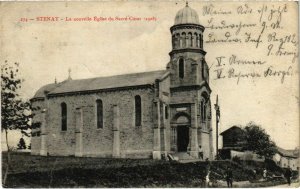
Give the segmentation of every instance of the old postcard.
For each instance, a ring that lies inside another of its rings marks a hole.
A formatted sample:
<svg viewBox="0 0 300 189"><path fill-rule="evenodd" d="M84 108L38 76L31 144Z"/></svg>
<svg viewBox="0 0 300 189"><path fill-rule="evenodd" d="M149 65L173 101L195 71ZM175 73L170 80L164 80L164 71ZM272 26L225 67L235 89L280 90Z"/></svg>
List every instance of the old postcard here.
<svg viewBox="0 0 300 189"><path fill-rule="evenodd" d="M235 2L183 1L123 1L71 2L0 2L1 100L2 187L20 187L216 187L299 187L299 99L298 2Z"/></svg>

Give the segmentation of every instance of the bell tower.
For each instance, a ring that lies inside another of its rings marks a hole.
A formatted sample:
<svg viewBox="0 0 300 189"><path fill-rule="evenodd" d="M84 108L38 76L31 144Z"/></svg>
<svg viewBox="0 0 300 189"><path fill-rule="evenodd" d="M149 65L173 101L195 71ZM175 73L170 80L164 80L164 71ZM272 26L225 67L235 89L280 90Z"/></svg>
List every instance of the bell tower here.
<svg viewBox="0 0 300 189"><path fill-rule="evenodd" d="M206 53L204 50L203 33L205 28L200 24L197 12L186 3L186 6L177 12L174 24L170 29L172 37L172 49L170 53L170 61L166 67L170 74L170 91L171 95L170 100L170 105L172 116L170 124L171 126L171 151L175 152L186 152L195 158L198 158L203 160L213 158L211 115L211 107L210 96L211 90L209 86L209 70L205 58ZM202 157L199 157L199 151L203 151Z"/></svg>
<svg viewBox="0 0 300 189"><path fill-rule="evenodd" d="M206 53L203 48L203 33L205 28L200 24L197 12L193 9L189 7L187 2L185 7L177 12L174 25L170 29L172 36L172 50L169 54L171 59L169 64L167 68L171 73L171 86L179 86L196 85L201 83L201 81L208 80L208 68L206 63L204 57Z"/></svg>

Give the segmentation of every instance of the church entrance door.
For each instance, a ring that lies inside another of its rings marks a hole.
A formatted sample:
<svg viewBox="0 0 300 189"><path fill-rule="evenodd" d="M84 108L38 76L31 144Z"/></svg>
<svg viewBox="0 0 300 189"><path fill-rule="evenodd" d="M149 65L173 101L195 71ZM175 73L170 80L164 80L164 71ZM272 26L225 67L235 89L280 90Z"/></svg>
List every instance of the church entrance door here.
<svg viewBox="0 0 300 189"><path fill-rule="evenodd" d="M187 149L189 142L189 128L186 126L178 126L177 129L177 148L178 152L186 152L187 150Z"/></svg>

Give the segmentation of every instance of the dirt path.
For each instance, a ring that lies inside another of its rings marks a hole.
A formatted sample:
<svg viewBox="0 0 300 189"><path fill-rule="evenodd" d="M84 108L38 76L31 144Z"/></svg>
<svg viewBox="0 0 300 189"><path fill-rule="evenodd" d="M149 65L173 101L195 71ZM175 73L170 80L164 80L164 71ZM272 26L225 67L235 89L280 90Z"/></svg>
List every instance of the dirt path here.
<svg viewBox="0 0 300 189"><path fill-rule="evenodd" d="M277 188L299 188L300 187L300 183L299 182L297 183L291 183L290 187L288 184L279 185L273 187Z"/></svg>

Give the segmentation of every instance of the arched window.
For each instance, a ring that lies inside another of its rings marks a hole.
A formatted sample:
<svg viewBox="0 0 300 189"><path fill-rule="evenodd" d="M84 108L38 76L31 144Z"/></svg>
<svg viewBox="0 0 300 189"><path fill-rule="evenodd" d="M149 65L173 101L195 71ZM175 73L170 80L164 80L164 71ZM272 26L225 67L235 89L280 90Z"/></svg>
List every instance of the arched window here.
<svg viewBox="0 0 300 189"><path fill-rule="evenodd" d="M66 103L62 102L64 103L61 103L61 130L63 131L67 131L67 107Z"/></svg>
<svg viewBox="0 0 300 189"><path fill-rule="evenodd" d="M169 115L168 108L168 106L165 106L165 119L168 119Z"/></svg>
<svg viewBox="0 0 300 189"><path fill-rule="evenodd" d="M96 99L96 105L97 121L97 128L103 128L103 105L102 100L98 99L97 101Z"/></svg>
<svg viewBox="0 0 300 189"><path fill-rule="evenodd" d="M200 37L199 41L200 39L200 48L204 49L203 48L203 38L202 34L199 35Z"/></svg>
<svg viewBox="0 0 300 189"><path fill-rule="evenodd" d="M141 98L138 94L136 97L135 95L135 126L141 126L141 121L142 111L141 102Z"/></svg>
<svg viewBox="0 0 300 189"><path fill-rule="evenodd" d="M205 80L205 62L206 61L202 60L201 65L201 71L202 79Z"/></svg>
<svg viewBox="0 0 300 189"><path fill-rule="evenodd" d="M203 119L204 123L206 120L206 116L207 108L206 109L207 104L205 103L204 102L203 113Z"/></svg>
<svg viewBox="0 0 300 189"><path fill-rule="evenodd" d="M179 41L179 48L182 48L183 47L183 43L182 36L181 37L178 33L179 37L178 39Z"/></svg>
<svg viewBox="0 0 300 189"><path fill-rule="evenodd" d="M184 60L181 58L180 57L179 64L179 76L180 78L184 78Z"/></svg>
<svg viewBox="0 0 300 189"><path fill-rule="evenodd" d="M187 34L189 35L189 46L192 47L193 47L193 40L192 33Z"/></svg>
<svg viewBox="0 0 300 189"><path fill-rule="evenodd" d="M175 44L175 48L180 48L180 35L178 32L176 35Z"/></svg>
<svg viewBox="0 0 300 189"><path fill-rule="evenodd" d="M198 44L198 37L197 33L194 33L194 45L195 47L199 47Z"/></svg>
<svg viewBox="0 0 300 189"><path fill-rule="evenodd" d="M176 39L175 35L172 35L172 47L174 50L176 43L175 41Z"/></svg>
<svg viewBox="0 0 300 189"><path fill-rule="evenodd" d="M200 105L201 120L201 122L205 122L206 120L206 104L205 99L202 99Z"/></svg>
<svg viewBox="0 0 300 189"><path fill-rule="evenodd" d="M187 44L185 43L187 42L186 37L186 33L183 32L182 35L182 47L186 47Z"/></svg>

